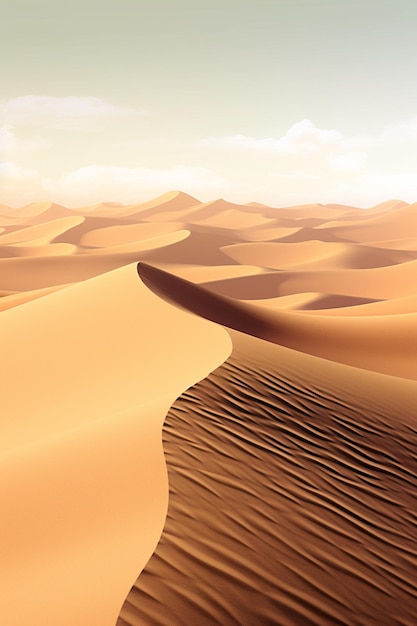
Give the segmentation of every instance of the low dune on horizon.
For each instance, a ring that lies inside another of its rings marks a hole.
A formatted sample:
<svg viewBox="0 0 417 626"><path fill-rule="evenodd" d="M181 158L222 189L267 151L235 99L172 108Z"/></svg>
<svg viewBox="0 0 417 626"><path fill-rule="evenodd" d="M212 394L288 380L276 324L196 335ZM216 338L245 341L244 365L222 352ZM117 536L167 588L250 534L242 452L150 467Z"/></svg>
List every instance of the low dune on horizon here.
<svg viewBox="0 0 417 626"><path fill-rule="evenodd" d="M254 202L242 205L220 199L204 203L178 190L143 203L126 205L111 202L71 209L46 201L15 209L0 204L0 319L3 414L0 449L2 514L1 623L13 626L210 626L295 625L414 626L417 612L417 205L392 199L367 210L333 203L274 208Z"/></svg>

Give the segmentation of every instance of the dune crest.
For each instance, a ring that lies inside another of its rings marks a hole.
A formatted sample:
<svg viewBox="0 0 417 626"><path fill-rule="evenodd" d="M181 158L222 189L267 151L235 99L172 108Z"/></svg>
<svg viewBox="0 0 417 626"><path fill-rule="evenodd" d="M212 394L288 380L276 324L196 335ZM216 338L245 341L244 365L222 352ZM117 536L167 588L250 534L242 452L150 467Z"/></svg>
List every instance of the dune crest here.
<svg viewBox="0 0 417 626"><path fill-rule="evenodd" d="M298 624L411 625L417 612L415 574L416 467L417 339L417 205L390 199L368 210L337 204L310 204L278 208L254 202L239 204L219 198L205 203L177 189L147 202L107 202L71 209L46 200L15 209L0 204L0 374L3 384L0 447L2 518L2 623L12 626L114 626L120 609L119 626Z"/></svg>
<svg viewBox="0 0 417 626"><path fill-rule="evenodd" d="M3 404L9 408L1 423L1 489L4 508L2 542L3 563L2 578L2 620L7 624L42 626L56 624L72 626L95 624L114 626L121 603L139 572L151 555L164 525L167 503L167 479L161 443L161 428L167 410L180 393L222 363L231 350L230 338L223 329L165 304L138 281L134 264L2 312L0 318L2 357Z"/></svg>
<svg viewBox="0 0 417 626"><path fill-rule="evenodd" d="M417 343L417 313L402 313L400 325L396 316L357 317L346 320L341 317L328 318L317 316L304 316L292 311L281 311L256 306L252 303L238 301L212 292L201 285L197 285L141 262L138 266L138 273L146 285L160 297L185 309L230 328L300 351L357 367L417 380L417 365L414 348Z"/></svg>
<svg viewBox="0 0 417 626"><path fill-rule="evenodd" d="M124 603L116 626L191 624L228 626L261 624L342 626L348 624L412 624L417 610L417 587L415 577L415 517L417 508L413 491L417 469L415 407L417 400L417 384L332 363L231 331L234 351L225 364L179 398L168 413L163 432L170 486L168 518L158 547Z"/></svg>

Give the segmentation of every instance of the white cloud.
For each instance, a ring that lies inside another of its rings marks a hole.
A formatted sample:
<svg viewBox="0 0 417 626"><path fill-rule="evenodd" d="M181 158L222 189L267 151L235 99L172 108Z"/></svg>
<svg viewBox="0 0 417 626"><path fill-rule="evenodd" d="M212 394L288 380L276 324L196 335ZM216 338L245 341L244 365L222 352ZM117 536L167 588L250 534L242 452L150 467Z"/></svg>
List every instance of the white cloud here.
<svg viewBox="0 0 417 626"><path fill-rule="evenodd" d="M348 152L331 157L329 161L330 166L336 170L343 172L344 171L356 171L361 169L365 163L368 157L367 153L363 151L356 151L358 152L351 151L353 152Z"/></svg>
<svg viewBox="0 0 417 626"><path fill-rule="evenodd" d="M204 139L199 144L200 148L224 150L233 150L236 159L248 163L250 158L255 157L258 166L262 159L265 167L264 186L265 194L271 198L272 192L268 192L268 188L279 188L279 203L319 201L324 202L349 202L367 206L392 197L412 202L417 201L417 117L408 121L387 126L377 133L346 136L339 131L319 128L307 119L292 125L282 137L257 138L241 135Z"/></svg>
<svg viewBox="0 0 417 626"><path fill-rule="evenodd" d="M124 203L133 203L148 199L174 189L179 189L202 198L210 199L222 193L225 188L225 181L210 170L204 168L180 166L164 169L138 167L134 168L92 165L74 170L56 179L43 177L39 172L22 168L11 162L2 165L2 203L18 206L29 202L49 199L68 206L77 206L108 201L116 201Z"/></svg>
<svg viewBox="0 0 417 626"><path fill-rule="evenodd" d="M392 124L385 127L376 139L375 143L377 143L381 146L389 146L413 142L417 146L417 116L406 123Z"/></svg>
<svg viewBox="0 0 417 626"><path fill-rule="evenodd" d="M19 153L35 152L49 148L53 144L45 138L37 136L27 139L17 137L14 131L14 127L9 124L5 124L0 127L0 155L7 155Z"/></svg>
<svg viewBox="0 0 417 626"><path fill-rule="evenodd" d="M266 138L260 139L246 136L241 134L219 138L212 137L201 140L198 144L202 147L226 149L249 150L286 155L300 153L309 154L336 148L345 142L342 134L336 130L331 130L321 129L314 125L310 120L304 119L290 127L286 133L280 138Z"/></svg>
<svg viewBox="0 0 417 626"><path fill-rule="evenodd" d="M172 168L163 169L140 167L135 168L92 165L78 169L67 174L51 184L51 191L67 197L73 197L75 202L79 198L89 198L89 201L101 201L106 198L124 202L135 202L139 197L162 193L178 188L191 193L195 193L200 190L215 192L218 187L222 185L221 179L208 169L196 167L177 166Z"/></svg>
<svg viewBox="0 0 417 626"><path fill-rule="evenodd" d="M392 173L372 171L367 173L359 185L353 189L356 195L369 196L376 198L378 203L389 199L397 198L411 203L417 201L417 172L410 172Z"/></svg>
<svg viewBox="0 0 417 626"><path fill-rule="evenodd" d="M0 163L0 203L12 206L22 206L35 200L43 200L48 199L47 191L39 174L36 170L24 168L13 162L5 161Z"/></svg>
<svg viewBox="0 0 417 626"><path fill-rule="evenodd" d="M339 146L344 140L343 136L339 131L333 130L321 129L317 127L309 120L305 119L293 125L282 138L278 139L282 152L298 152L301 150L306 150L310 152L317 152L323 149L331 149Z"/></svg>
<svg viewBox="0 0 417 626"><path fill-rule="evenodd" d="M339 130L318 128L311 120L305 119L293 125L280 137L256 138L241 134L223 137L211 137L203 139L197 144L201 148L232 150L242 153L255 152L279 156L294 156L301 160L305 159L312 161L322 158L327 160L330 166L338 170L349 169L356 169L364 164L370 153L380 151L385 151L385 156L389 156L387 150L392 149L403 149L409 151L414 149L414 158L417 159L417 117L407 122L389 125L376 134L344 136Z"/></svg>
<svg viewBox="0 0 417 626"><path fill-rule="evenodd" d="M139 167L135 168L104 166L92 166L80 168L55 179L45 177L33 169L26 169L12 162L0 164L1 192L0 202L14 206L21 206L33 201L52 200L67 206L80 206L106 201L116 201L128 204L143 201L173 189L180 189L191 194L204 201L220 197L237 202L259 201L274 206L286 206L313 202L332 203L343 203L364 207L371 206L388 199L398 198L410 202L417 202L417 176L412 172L387 174L374 170L360 172L347 170L337 173L335 178L313 174L307 170L297 170L268 175L264 178L239 180L222 178L212 171L204 168L181 166L165 169Z"/></svg>
<svg viewBox="0 0 417 626"><path fill-rule="evenodd" d="M0 201L16 206L34 200L53 200L71 206L114 200L126 203L139 202L173 189L181 189L203 200L221 197L237 202L257 201L277 206L313 202L334 202L368 206L393 197L412 202L417 201L417 118L406 123L388 126L376 134L347 136L336 130L320 129L307 119L295 124L281 137L260 139L243 135L206 139L199 142L193 155L190 145L177 144L178 154L186 152L188 163L208 164L216 159L212 168L184 164L165 168L116 166L117 160L114 164L79 166L77 142L71 156L73 165L69 165L62 141L57 152L41 155L40 150L49 146L30 127L26 134L24 125L14 129L11 122L5 123L0 131L0 139L6 161L16 162L3 167L2 176L3 187ZM47 98L49 123L65 120L68 128L79 119L85 123L120 115L120 110L95 99L57 99ZM159 155L173 150L173 142L153 140L142 151L142 158L149 154L156 160ZM83 140L83 163L95 161L94 152L87 153L92 142ZM17 98L12 107L16 122L24 119L22 102L16 105ZM124 164L138 157L138 151L123 151ZM51 177L51 165L55 166L64 174ZM40 101L32 101L32 122ZM229 158L228 150L233 150L233 159ZM213 154L213 147L220 151Z"/></svg>
<svg viewBox="0 0 417 626"><path fill-rule="evenodd" d="M7 180L11 181L15 180L19 181L23 178L28 178L37 179L38 175L36 171L32 170L25 169L16 164L17 163L7 161L0 163L0 174L5 178L1 180Z"/></svg>
<svg viewBox="0 0 417 626"><path fill-rule="evenodd" d="M126 115L137 115L144 112L113 105L95 97L80 97L76 96L62 97L27 95L4 101L0 105L0 114L5 123L18 127L37 127L68 130L88 128L92 123Z"/></svg>

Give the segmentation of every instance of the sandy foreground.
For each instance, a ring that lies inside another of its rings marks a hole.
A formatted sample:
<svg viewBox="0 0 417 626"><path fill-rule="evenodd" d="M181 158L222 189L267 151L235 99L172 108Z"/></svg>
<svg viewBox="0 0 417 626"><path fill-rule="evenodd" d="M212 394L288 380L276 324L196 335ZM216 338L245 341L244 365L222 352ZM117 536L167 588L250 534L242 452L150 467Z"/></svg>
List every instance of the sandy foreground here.
<svg viewBox="0 0 417 626"><path fill-rule="evenodd" d="M413 625L417 614L417 420L417 204L389 201L366 211L341 205L309 205L276 209L257 204L237 205L221 200L205 203L178 191L144 203L126 206L111 202L72 210L46 201L17 209L0 207L0 327L2 398L1 445L1 623L13 626L82 626L310 624Z"/></svg>

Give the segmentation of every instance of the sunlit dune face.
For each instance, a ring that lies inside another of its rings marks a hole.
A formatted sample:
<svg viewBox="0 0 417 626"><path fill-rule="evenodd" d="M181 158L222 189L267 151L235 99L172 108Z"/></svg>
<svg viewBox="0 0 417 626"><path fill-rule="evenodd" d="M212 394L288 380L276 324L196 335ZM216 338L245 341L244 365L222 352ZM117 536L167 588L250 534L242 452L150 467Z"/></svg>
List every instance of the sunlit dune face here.
<svg viewBox="0 0 417 626"><path fill-rule="evenodd" d="M2 489L7 516L2 551L5 556L5 623L21 626L113 626L120 612L119 626L228 623L267 623L282 619L282 623L340 623L348 613L352 623L381 623L387 614L391 623L409 623L416 610L411 547L415 458L411 455L416 397L417 255L415 206L391 200L367 211L340 204L309 204L279 209L256 202L244 205L218 200L204 202L176 190L140 204L104 203L72 209L48 202L31 203L20 209L0 206L0 323L4 416L1 439Z"/></svg>

